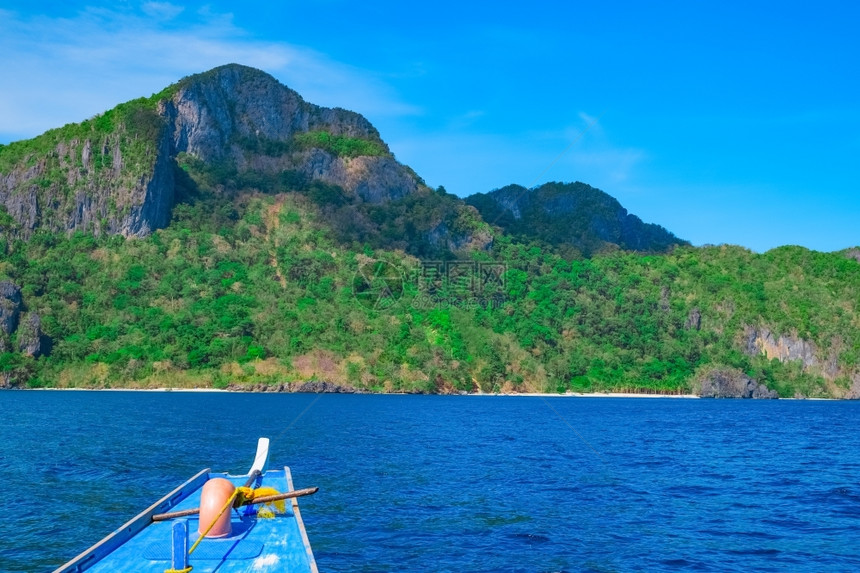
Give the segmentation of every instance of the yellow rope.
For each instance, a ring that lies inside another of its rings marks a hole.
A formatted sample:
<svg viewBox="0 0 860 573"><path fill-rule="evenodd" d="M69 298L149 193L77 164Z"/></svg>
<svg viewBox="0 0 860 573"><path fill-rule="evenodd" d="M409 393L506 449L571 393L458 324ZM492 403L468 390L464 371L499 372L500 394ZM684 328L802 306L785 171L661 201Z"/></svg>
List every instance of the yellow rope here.
<svg viewBox="0 0 860 573"><path fill-rule="evenodd" d="M246 488L236 488L227 500L225 504L221 509L217 515L205 530L201 533L199 537L188 551L189 556L194 551L200 543L214 526L226 510L232 506L234 501L241 492L239 491Z"/></svg>
<svg viewBox="0 0 860 573"><path fill-rule="evenodd" d="M257 510L257 517L266 518L274 517L275 512L282 513L286 513L286 504L284 500L278 500L280 501L267 502ZM281 494L278 490L274 488L265 486L253 490L251 499L253 500L259 497L271 496Z"/></svg>
<svg viewBox="0 0 860 573"><path fill-rule="evenodd" d="M228 499L217 515L188 551L188 555L190 556L228 508L241 506L247 500L253 500L255 497L265 495L272 495L272 492L278 493L273 488L260 488L256 490L246 487L237 487ZM194 568L190 566L183 569L166 569L164 573L189 573ZM276 505L280 502L275 502Z"/></svg>

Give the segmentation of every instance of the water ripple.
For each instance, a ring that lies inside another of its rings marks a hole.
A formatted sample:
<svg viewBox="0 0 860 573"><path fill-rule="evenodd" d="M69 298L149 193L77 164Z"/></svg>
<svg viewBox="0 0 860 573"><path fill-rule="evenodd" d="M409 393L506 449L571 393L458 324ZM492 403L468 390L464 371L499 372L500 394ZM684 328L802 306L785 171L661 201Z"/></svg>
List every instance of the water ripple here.
<svg viewBox="0 0 860 573"><path fill-rule="evenodd" d="M16 495L0 525L0 572L49 570L80 551L201 468L246 471L258 435L272 436L272 460L292 466L297 487L319 485L321 492L300 502L321 571L335 572L418 571L542 572L675 571L860 571L860 547L856 542L860 505L860 435L855 430L860 404L829 402L756 402L596 399L553 400L554 413L541 400L410 396L322 396L289 431L290 424L316 397L298 395L0 392L0 478ZM188 419L224 420L204 434L190 430ZM42 541L47 534L55 541L47 548Z"/></svg>

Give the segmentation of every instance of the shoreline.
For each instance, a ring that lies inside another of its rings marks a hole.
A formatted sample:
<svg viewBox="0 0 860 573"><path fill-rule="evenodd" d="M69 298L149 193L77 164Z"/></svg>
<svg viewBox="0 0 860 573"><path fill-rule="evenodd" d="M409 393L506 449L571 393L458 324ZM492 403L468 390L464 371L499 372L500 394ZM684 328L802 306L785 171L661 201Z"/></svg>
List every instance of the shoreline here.
<svg viewBox="0 0 860 573"><path fill-rule="evenodd" d="M700 396L692 394L670 394L620 393L599 392L585 393L477 393L427 394L404 392L375 393L371 392L288 392L278 391L268 392L264 391L206 388L160 387L162 388L0 388L0 392L4 391L87 392L134 392L157 393L219 393L252 394L351 394L385 396L403 396L412 395L435 396L491 397L572 398L597 398L680 399L704 399ZM774 398L778 401L853 401L847 399L814 397L808 398L792 398ZM743 400L743 398L704 398L716 400Z"/></svg>
<svg viewBox="0 0 860 573"><path fill-rule="evenodd" d="M415 394L407 392L391 392L385 393L363 392L317 392L321 394L349 394L386 395L427 395L450 396L479 397L528 397L551 398L642 398L649 399L660 398L683 399L700 399L700 396L689 394L672 395L660 394L628 393L608 393L604 392L586 393L465 393L439 394ZM315 392L264 392L249 390L237 390L210 388L191 388L163 387L161 388L25 388L13 390L59 392L109 392L188 393L242 393L265 394L307 394Z"/></svg>
<svg viewBox="0 0 860 573"><path fill-rule="evenodd" d="M700 396L689 394L661 394L639 393L617 393L595 392L593 393L566 393L562 394L554 393L528 393L506 394L467 394L471 396L507 396L544 397L581 398L639 398L650 399L659 398L682 399L700 399Z"/></svg>
<svg viewBox="0 0 860 573"><path fill-rule="evenodd" d="M55 388L50 387L46 388L17 388L12 390L37 391L60 391L83 392L163 392L167 393L171 392L194 393L228 393L233 391L224 389L208 388L177 388L173 387L151 388Z"/></svg>

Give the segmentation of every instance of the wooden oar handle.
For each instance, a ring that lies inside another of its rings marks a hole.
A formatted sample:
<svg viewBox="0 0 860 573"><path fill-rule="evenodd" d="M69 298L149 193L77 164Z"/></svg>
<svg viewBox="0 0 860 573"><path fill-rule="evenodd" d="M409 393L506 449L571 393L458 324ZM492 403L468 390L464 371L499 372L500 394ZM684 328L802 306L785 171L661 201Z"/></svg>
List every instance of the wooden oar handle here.
<svg viewBox="0 0 860 573"><path fill-rule="evenodd" d="M257 497L242 504L243 505L247 505L272 502L314 494L318 491L319 487L312 487L274 495Z"/></svg>
<svg viewBox="0 0 860 573"><path fill-rule="evenodd" d="M255 504L266 503L305 496L314 494L318 491L319 487L312 487L274 495L258 497L252 500L247 500L242 503L242 506ZM163 521L179 517L189 516L199 514L199 507L180 511L152 515L152 521Z"/></svg>

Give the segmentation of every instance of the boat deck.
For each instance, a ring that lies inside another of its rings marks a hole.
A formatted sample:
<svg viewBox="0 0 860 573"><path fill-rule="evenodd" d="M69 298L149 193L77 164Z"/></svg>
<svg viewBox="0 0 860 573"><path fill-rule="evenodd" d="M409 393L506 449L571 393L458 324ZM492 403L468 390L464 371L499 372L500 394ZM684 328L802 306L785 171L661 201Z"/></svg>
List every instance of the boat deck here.
<svg viewBox="0 0 860 573"><path fill-rule="evenodd" d="M232 511L232 533L227 537L216 539L204 539L191 555L189 561L194 573L285 572L317 572L315 561L303 526L296 499L286 500L286 513L267 519L257 519L252 505ZM202 483L214 477L227 478L237 486L244 485L247 476L232 476L205 470L126 524L101 543L82 554L55 573L100 572L162 573L171 568L172 530L174 520L151 522L151 514L199 507ZM288 468L267 471L254 487L262 485L274 488L281 492L293 491L292 480ZM197 540L199 523L196 515L187 518L189 547Z"/></svg>

